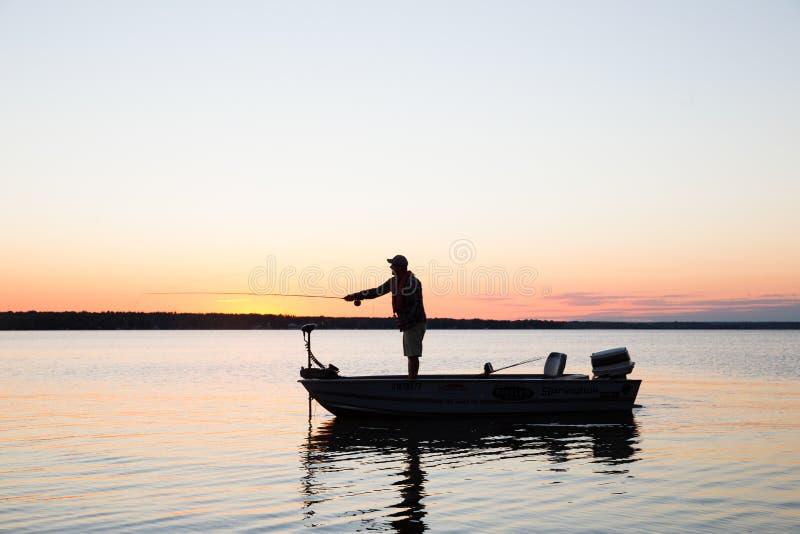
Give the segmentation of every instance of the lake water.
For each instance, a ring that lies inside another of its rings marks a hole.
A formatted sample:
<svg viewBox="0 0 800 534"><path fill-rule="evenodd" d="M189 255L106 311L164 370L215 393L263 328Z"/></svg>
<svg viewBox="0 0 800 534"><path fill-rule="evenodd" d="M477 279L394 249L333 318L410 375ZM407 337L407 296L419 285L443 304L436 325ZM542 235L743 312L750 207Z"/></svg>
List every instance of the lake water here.
<svg viewBox="0 0 800 534"><path fill-rule="evenodd" d="M554 351L568 353L567 372L590 372L589 353L625 344L637 363L633 376L644 380L630 421L514 420L362 422L337 419L307 401L305 390L295 381L306 358L300 332L293 331L0 332L0 529L14 532L200 530L272 531L525 532L679 531L786 532L800 530L800 331L452 331L428 330L421 372L480 372L486 360L498 367ZM313 351L322 361L335 363L345 374L404 373L400 334L393 331L317 331L313 335ZM519 368L539 372L541 362Z"/></svg>

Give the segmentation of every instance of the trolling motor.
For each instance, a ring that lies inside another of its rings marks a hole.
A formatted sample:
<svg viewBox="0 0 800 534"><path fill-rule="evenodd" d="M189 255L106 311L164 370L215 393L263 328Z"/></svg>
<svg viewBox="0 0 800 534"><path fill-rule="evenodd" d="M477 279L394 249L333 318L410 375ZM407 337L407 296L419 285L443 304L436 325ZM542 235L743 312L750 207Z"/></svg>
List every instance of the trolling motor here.
<svg viewBox="0 0 800 534"><path fill-rule="evenodd" d="M302 326L303 337L308 356L308 367L301 367L300 374L303 379L318 378L339 378L339 369L330 363L326 368L313 354L311 348L311 333L316 327L316 323L310 323ZM311 367L313 362L317 367Z"/></svg>

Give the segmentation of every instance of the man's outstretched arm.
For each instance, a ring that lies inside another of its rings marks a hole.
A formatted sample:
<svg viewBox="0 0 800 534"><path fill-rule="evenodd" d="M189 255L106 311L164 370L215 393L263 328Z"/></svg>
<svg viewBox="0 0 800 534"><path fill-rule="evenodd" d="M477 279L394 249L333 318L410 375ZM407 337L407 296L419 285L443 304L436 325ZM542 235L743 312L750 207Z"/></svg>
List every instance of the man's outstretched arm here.
<svg viewBox="0 0 800 534"><path fill-rule="evenodd" d="M352 293L342 298L347 301L373 299L391 292L391 278L384 283L377 287Z"/></svg>

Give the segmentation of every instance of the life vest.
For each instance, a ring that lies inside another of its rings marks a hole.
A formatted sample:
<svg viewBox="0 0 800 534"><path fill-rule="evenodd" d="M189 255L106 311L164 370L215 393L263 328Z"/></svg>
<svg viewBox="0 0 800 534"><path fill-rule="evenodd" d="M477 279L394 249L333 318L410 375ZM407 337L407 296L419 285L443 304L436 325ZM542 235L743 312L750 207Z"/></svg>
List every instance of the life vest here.
<svg viewBox="0 0 800 534"><path fill-rule="evenodd" d="M403 290L405 287L411 274L411 271L406 271L399 280L396 276L392 277L391 289L392 293L392 305L393 311L396 315L402 309L403 301Z"/></svg>

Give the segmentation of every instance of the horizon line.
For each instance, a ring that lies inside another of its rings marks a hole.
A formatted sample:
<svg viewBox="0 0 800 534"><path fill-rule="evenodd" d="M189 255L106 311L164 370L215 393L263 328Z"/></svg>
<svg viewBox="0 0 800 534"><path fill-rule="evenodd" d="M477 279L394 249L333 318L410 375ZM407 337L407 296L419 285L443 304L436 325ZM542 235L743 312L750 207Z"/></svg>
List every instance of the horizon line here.
<svg viewBox="0 0 800 534"><path fill-rule="evenodd" d="M665 320L627 320L605 319L543 319L533 318L511 319L495 319L475 317L471 318L429 317L427 321L477 322L505 324L539 323L584 325L588 324L611 325L639 325L643 326L686 325L720 325L741 326L746 325L765 326L776 325L787 326L800 329L800 321L770 320L683 320L679 319ZM84 310L46 311L33 310L21 311L0 311L0 316L41 314L54 315L91 315L95 316L112 315L157 316L155 315L238 317L264 317L290 319L321 319L377 322L394 320L391 316L379 317L272 314L258 313L198 312L158 311L88 311ZM4 328L0 324L0 329L15 330ZM269 329L261 326L262 329Z"/></svg>

